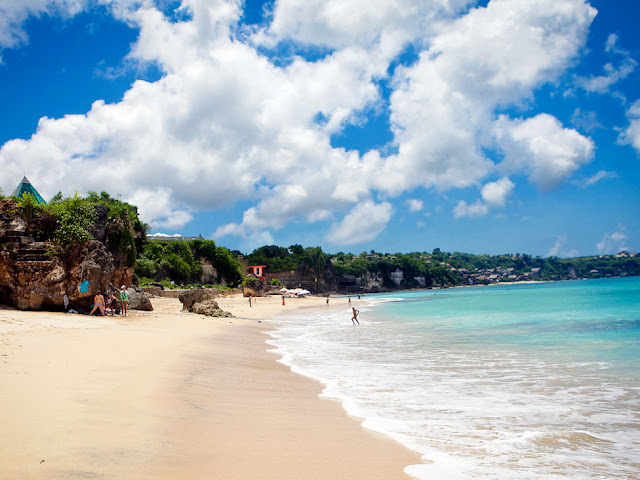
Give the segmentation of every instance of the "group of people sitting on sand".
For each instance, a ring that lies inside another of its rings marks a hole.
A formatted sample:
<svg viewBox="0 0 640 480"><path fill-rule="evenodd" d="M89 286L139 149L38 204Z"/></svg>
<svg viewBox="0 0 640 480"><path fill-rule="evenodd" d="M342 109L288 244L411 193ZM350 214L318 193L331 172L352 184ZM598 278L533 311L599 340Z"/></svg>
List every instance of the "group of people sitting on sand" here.
<svg viewBox="0 0 640 480"><path fill-rule="evenodd" d="M103 317L110 311L112 316L114 315L117 302L120 301L121 306L120 311L120 315L124 316L128 316L127 311L127 307L129 299L129 293L124 284L122 285L118 298L110 291L106 293L106 299L99 290L94 297L94 304L90 314L91 315L98 309Z"/></svg>

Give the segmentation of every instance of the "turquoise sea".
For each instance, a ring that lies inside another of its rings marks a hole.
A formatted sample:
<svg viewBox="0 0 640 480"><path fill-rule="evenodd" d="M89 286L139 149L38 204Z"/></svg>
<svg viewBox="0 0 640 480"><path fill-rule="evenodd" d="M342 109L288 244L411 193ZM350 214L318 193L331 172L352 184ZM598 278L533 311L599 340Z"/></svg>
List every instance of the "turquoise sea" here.
<svg viewBox="0 0 640 480"><path fill-rule="evenodd" d="M301 311L280 321L269 342L294 371L319 380L325 385L324 396L340 399L348 413L364 419L364 427L386 434L422 454L424 463L406 468L407 473L424 480L481 479L485 480L534 479L640 479L640 277L415 291L351 299L360 312L361 326L353 326L347 298L333 298L331 302L345 307L311 313Z"/></svg>

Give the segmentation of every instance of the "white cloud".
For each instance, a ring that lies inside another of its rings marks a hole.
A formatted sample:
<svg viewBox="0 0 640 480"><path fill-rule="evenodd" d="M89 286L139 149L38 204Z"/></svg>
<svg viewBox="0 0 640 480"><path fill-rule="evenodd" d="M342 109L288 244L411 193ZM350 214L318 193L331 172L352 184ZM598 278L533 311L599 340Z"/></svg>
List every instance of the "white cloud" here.
<svg viewBox="0 0 640 480"><path fill-rule="evenodd" d="M618 173L610 171L600 170L592 176L577 180L574 183L583 188L586 188L596 184L602 180L609 179L613 179L618 177Z"/></svg>
<svg viewBox="0 0 640 480"><path fill-rule="evenodd" d="M0 0L0 53L3 48L16 48L28 42L28 37L24 29L24 22L30 17L38 17L44 14L56 15L64 17L70 17L75 15L87 7L88 0Z"/></svg>
<svg viewBox="0 0 640 480"><path fill-rule="evenodd" d="M608 52L615 52L627 54L629 52L621 51L620 51L618 46L619 38L616 34L610 34L605 43L605 51Z"/></svg>
<svg viewBox="0 0 640 480"><path fill-rule="evenodd" d="M620 64L616 66L612 63L605 64L604 69L604 75L583 77L576 77L576 85L588 92L601 93L605 93L609 92L612 86L626 78L636 69L638 62L631 57L629 52L624 50L619 47L619 39L616 34L611 34L608 38L605 44L605 52L612 53L624 57L620 60Z"/></svg>
<svg viewBox="0 0 640 480"><path fill-rule="evenodd" d="M171 191L165 187L158 189L140 189L135 192L129 200L133 204L138 206L138 213L143 218L148 218L152 219L149 225L152 230L167 229L174 229L179 230L192 220L193 217L189 211L185 209L175 208L171 203Z"/></svg>
<svg viewBox="0 0 640 480"><path fill-rule="evenodd" d="M553 81L575 58L584 42L596 10L579 0L494 0L485 8L478 8L449 25L431 40L429 49L422 52L418 62L409 67L397 69L390 108L398 154L389 158L376 185L392 194L420 186L441 190L466 187L477 183L496 167L484 154L483 149L492 143L491 131L496 109L509 105L518 106L532 97L533 90L544 83ZM549 139L550 148L554 140Z"/></svg>
<svg viewBox="0 0 640 480"><path fill-rule="evenodd" d="M507 196L511 194L515 186L515 185L508 177L503 177L497 181L488 183L483 187L481 192L483 201L489 206L493 208L501 208L505 205Z"/></svg>
<svg viewBox="0 0 640 480"><path fill-rule="evenodd" d="M570 120L572 125L578 129L580 129L588 133L591 133L599 129L603 129L605 127L598 121L596 112L592 111L583 111L579 108L576 108L573 113Z"/></svg>
<svg viewBox="0 0 640 480"><path fill-rule="evenodd" d="M576 130L564 128L556 118L546 114L541 114L525 120L513 120L501 115L495 125L495 132L497 140L505 153L505 157L499 168L506 172L523 172L543 191L551 190L570 177L583 165L591 161L594 155L595 144L592 140L581 135Z"/></svg>
<svg viewBox="0 0 640 480"><path fill-rule="evenodd" d="M357 244L366 242L376 238L385 227L392 215L392 207L390 203L386 202L377 204L369 200L355 206L343 219L340 223L334 224L327 236L327 240L334 244L345 245Z"/></svg>
<svg viewBox="0 0 640 480"><path fill-rule="evenodd" d="M468 204L462 200L454 207L454 218L471 217L479 217L488 214L489 210L488 206L479 200L472 204Z"/></svg>
<svg viewBox="0 0 640 480"><path fill-rule="evenodd" d="M336 49L354 45L369 47L376 45L389 52L402 48L404 43L433 30L439 20L449 19L475 0L405 0L401 2L385 0L304 0L279 0L276 4L268 34L280 38L289 38L306 44L327 46Z"/></svg>
<svg viewBox="0 0 640 480"><path fill-rule="evenodd" d="M566 234L561 234L556 238L556 242L553 247L551 247L547 253L547 256L553 256L565 258L577 257L578 253L577 249L567 247L568 237Z"/></svg>
<svg viewBox="0 0 640 480"><path fill-rule="evenodd" d="M156 228L180 229L198 210L215 210L242 201L252 202L240 221L219 227L216 236L237 235L245 239L270 239L273 232L293 221L318 222L344 217L328 234L332 242L356 243L374 238L384 228L393 213L390 203L375 204L370 200L377 192L390 199L420 186L441 191L478 185L501 170L526 175L543 189L565 180L592 157L593 143L546 114L522 121L494 115L497 109L531 102L535 88L557 79L576 59L596 10L581 0L492 0L486 8L468 8L472 0L409 0L397 3L386 0L281 0L274 3L271 23L251 37L235 36L242 3L235 0L183 0L181 8L191 14L184 21L171 22L148 0L94 0L106 5L113 16L139 28L139 36L129 55L130 62L155 62L165 76L154 83L136 81L119 103L95 102L87 114L42 119L32 138L7 142L0 150L0 171L18 182L28 164L29 177L44 194L102 189L138 205L143 219ZM390 87L394 89L388 105L397 154L387 156L376 150L363 153L331 147L331 136L358 122L366 109L387 108L376 81L387 77L390 64L408 44L422 51L414 64L396 68ZM17 46L26 39L21 24L27 16L59 9L58 15L71 16L88 6L88 0L0 0L0 8L13 23L0 31L0 46ZM483 214L503 206L514 185L508 178L486 184L476 205L459 204L462 215ZM281 67L255 46L272 48L287 40L326 48L326 56L315 62L292 56ZM507 155L499 170L484 151L496 145ZM417 199L407 204L413 212L424 208Z"/></svg>
<svg viewBox="0 0 640 480"><path fill-rule="evenodd" d="M576 78L577 85L588 92L603 93L607 93L613 85L628 77L633 72L637 66L637 62L632 58L626 58L619 66L615 66L611 63L607 63L604 67L604 75L585 77L580 77Z"/></svg>
<svg viewBox="0 0 640 480"><path fill-rule="evenodd" d="M597 243L597 251L601 254L605 255L618 253L624 250L629 250L628 243L628 236L623 232L627 229L623 225L619 225L615 233L605 233L601 241Z"/></svg>
<svg viewBox="0 0 640 480"><path fill-rule="evenodd" d="M16 176L22 173L24 164L29 164L30 175L44 192L54 192L67 182L80 191L104 189L122 194L124 200L137 199L145 222L185 221L188 216L173 214L188 209L216 208L258 195L263 201L245 212L245 229L278 228L294 218L323 219L337 208L344 208L343 196L353 202L369 191L356 181L340 178L339 171L361 168L357 154L331 149L328 136L349 114L374 99L378 92L369 82L367 58L355 52L341 52L313 64L298 60L285 69L276 68L254 50L221 34L221 38L208 39L208 50L201 50L195 26L188 22L171 24L158 11L146 9L132 15L141 23L140 40L132 52L146 60L159 58L168 74L156 83L136 82L120 103L109 105L97 101L86 115L70 115L60 119L42 119L37 132L31 139L8 142L0 151L0 164ZM156 188L171 193L160 218L153 197L135 194L137 190L146 191ZM334 126L318 127L312 119L317 111L324 111Z"/></svg>
<svg viewBox="0 0 640 480"><path fill-rule="evenodd" d="M404 203L406 203L408 207L411 212L418 212L424 209L424 204L422 200L418 199L409 199Z"/></svg>
<svg viewBox="0 0 640 480"><path fill-rule="evenodd" d="M619 138L619 142L623 144L631 144L640 155L640 100L636 100L629 108L627 112L627 117L629 120L629 125L627 129L623 131Z"/></svg>
<svg viewBox="0 0 640 480"><path fill-rule="evenodd" d="M507 197L513 192L515 185L509 178L504 177L494 182L490 182L483 186L481 193L482 198L472 204L468 204L464 201L459 201L454 210L454 218L471 217L477 217L486 215L491 211L505 207Z"/></svg>

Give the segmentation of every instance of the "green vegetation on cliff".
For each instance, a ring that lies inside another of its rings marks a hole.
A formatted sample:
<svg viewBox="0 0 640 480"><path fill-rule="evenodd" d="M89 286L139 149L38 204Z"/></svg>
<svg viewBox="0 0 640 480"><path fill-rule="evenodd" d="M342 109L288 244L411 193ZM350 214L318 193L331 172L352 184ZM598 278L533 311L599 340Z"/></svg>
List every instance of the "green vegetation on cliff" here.
<svg viewBox="0 0 640 480"><path fill-rule="evenodd" d="M216 245L214 241L197 239L192 241L150 242L145 244L136 264L136 275L149 281L171 280L177 284L198 283L208 283L211 281L228 285L235 285L240 282L243 276L242 269L238 259L225 248ZM211 265L215 272L214 278L210 278L212 274L204 275L207 279L203 282L203 263Z"/></svg>
<svg viewBox="0 0 640 480"><path fill-rule="evenodd" d="M47 204L38 203L33 195L27 194L14 199L27 224L27 228L32 231L38 241L49 242L51 254L72 255L74 251L91 240L105 241L110 250L124 255L126 266L134 266L137 255L136 243L142 245L147 227L139 219L136 207L112 198L105 191L99 194L92 192L85 198L79 196L76 191L75 196L64 198L59 191Z"/></svg>
<svg viewBox="0 0 640 480"><path fill-rule="evenodd" d="M581 278L593 278L640 275L640 257L623 252L619 255L562 259L555 257L541 258L523 254L487 255L476 255L457 252L450 253L435 249L432 253L387 254L373 252L356 255L339 253L331 258L337 273L343 275L353 275L362 279L368 274L377 274L382 277L383 285L390 288L413 288L419 286L444 286L494 283L498 282L540 280L557 280Z"/></svg>
<svg viewBox="0 0 640 480"><path fill-rule="evenodd" d="M435 286L451 286L515 281L552 280L640 275L640 257L623 252L619 255L562 259L555 257L544 258L523 254L487 255L476 255L457 252L449 253L436 249L431 252L395 253L364 252L358 255L342 252L332 255L324 254L320 248L304 248L299 245L293 245L287 248L272 245L259 248L245 257L249 265L266 265L266 274L311 267L324 283L330 285L330 279L326 276L334 276L336 290L348 286L352 288L373 289L421 288Z"/></svg>
<svg viewBox="0 0 640 480"><path fill-rule="evenodd" d="M304 248L300 245L295 244L285 248L273 245L260 247L245 257L249 265L266 265L268 272L275 273L296 270L303 266L307 267L313 271L318 275L322 275L326 268L330 260L330 256L324 253L320 247L314 247Z"/></svg>

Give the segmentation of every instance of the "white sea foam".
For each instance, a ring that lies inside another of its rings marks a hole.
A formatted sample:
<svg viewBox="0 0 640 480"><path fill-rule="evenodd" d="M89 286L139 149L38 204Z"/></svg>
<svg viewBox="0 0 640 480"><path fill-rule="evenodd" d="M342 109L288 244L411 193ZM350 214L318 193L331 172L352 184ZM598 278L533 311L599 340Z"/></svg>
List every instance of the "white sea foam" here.
<svg viewBox="0 0 640 480"><path fill-rule="evenodd" d="M374 306L361 308L362 326L351 326L349 312L320 312L304 317L291 317L281 322L269 342L283 357L281 361L298 373L320 380L325 386L322 396L340 399L347 413L364 419L364 427L383 433L422 454L426 464L407 467L407 473L424 480L476 479L553 479L592 480L604 478L635 480L640 477L640 406L636 376L630 380L624 376L628 370L620 370L615 358L583 360L583 344L555 345L547 332L558 328L536 317L536 329L526 324L532 319L524 315L521 322L507 318L492 320L482 311L477 315L466 307L448 312L432 311L447 303L379 299ZM426 322L414 314L428 310L430 314ZM607 346L611 350L617 344L611 339ZM583 334L579 331L576 337L585 342Z"/></svg>

